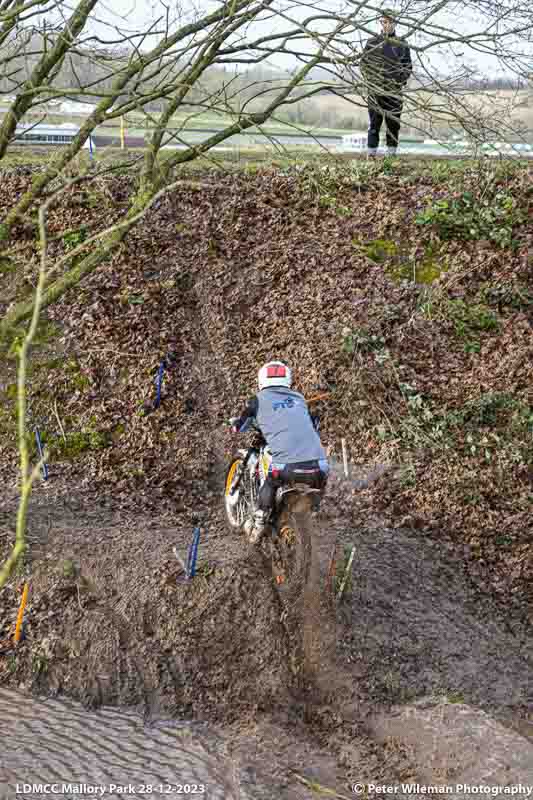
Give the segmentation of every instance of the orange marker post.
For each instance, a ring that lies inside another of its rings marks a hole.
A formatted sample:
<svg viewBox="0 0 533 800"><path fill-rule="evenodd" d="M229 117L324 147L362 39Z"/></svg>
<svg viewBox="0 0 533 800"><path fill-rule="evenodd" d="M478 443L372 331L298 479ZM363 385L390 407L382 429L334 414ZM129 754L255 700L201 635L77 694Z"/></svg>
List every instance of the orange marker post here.
<svg viewBox="0 0 533 800"><path fill-rule="evenodd" d="M27 602L29 587L27 582L24 587L23 593L17 617L14 639L15 644L19 643L22 631L22 627L24 612Z"/></svg>

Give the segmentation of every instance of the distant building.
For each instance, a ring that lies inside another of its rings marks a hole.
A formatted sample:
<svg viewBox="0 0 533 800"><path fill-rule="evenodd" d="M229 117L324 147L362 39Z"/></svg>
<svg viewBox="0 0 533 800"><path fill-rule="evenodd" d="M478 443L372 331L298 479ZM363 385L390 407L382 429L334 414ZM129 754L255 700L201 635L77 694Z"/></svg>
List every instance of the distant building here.
<svg viewBox="0 0 533 800"><path fill-rule="evenodd" d="M64 123L60 125L53 125L42 123L35 124L21 124L17 125L13 143L20 144L38 145L42 144L53 145L66 145L70 143L79 132L80 128L72 123ZM91 149L95 149L94 142L90 136L83 145L81 149Z"/></svg>
<svg viewBox="0 0 533 800"><path fill-rule="evenodd" d="M95 106L90 104L83 103L74 101L66 101L61 103L60 108L61 113L76 114L82 114L87 115L91 114L94 110Z"/></svg>

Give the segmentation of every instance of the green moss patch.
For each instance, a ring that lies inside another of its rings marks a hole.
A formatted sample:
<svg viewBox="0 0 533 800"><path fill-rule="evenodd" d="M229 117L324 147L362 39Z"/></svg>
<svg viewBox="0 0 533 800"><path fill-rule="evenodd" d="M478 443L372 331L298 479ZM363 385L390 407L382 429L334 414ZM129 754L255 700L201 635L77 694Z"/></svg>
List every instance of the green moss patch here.
<svg viewBox="0 0 533 800"><path fill-rule="evenodd" d="M374 263L381 264L391 259L398 254L399 249L395 242L391 240L381 239L377 239L367 242L362 242L355 238L352 243L357 250L362 253Z"/></svg>
<svg viewBox="0 0 533 800"><path fill-rule="evenodd" d="M13 273L16 271L17 267L16 263L10 258L5 256L0 256L0 275L5 275Z"/></svg>

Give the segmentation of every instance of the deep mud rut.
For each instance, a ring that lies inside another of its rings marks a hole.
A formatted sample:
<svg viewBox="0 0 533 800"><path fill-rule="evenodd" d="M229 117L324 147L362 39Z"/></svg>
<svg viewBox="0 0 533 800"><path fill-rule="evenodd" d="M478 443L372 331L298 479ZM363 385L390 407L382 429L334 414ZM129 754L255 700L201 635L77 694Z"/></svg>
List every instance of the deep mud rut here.
<svg viewBox="0 0 533 800"><path fill-rule="evenodd" d="M438 778L445 773L433 774L413 732L403 740L404 724L388 731L386 721L397 717L399 708L417 710L417 703L430 702L452 713L469 705L494 721L493 737L506 726L511 734L504 751L529 746L533 700L533 640L525 621L510 618L471 583L458 556L405 531L385 529L378 519L349 524L337 497L347 488L334 478L321 516L316 551L323 579L334 545L356 544L351 593L334 616L323 602L316 626L318 645L317 688L303 695L283 617L283 610L264 556L250 549L224 526L222 504L204 516L197 578L189 585L181 581L173 546L185 557L192 533L192 519L167 516L143 517L75 497L59 473L49 485L39 484L31 501L28 531L31 548L25 569L32 579L24 642L16 653L5 648L0 658L0 684L11 689L55 696L64 694L93 709L105 705L129 706L141 712L145 719L169 718L204 720L220 738L220 753L238 763L241 786L257 798L303 798L319 796L309 788L312 780L349 798L351 781L391 782ZM0 637L5 643L20 598L12 584L0 592ZM0 517L0 556L6 553L14 522L15 498L5 498ZM453 768L458 755L444 749L439 761Z"/></svg>

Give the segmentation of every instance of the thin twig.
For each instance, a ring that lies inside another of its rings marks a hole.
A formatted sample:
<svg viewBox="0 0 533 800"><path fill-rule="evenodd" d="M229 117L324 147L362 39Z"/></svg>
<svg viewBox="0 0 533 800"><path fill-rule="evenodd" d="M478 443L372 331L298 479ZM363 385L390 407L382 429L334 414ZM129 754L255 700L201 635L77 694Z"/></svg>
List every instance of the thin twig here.
<svg viewBox="0 0 533 800"><path fill-rule="evenodd" d="M341 438L342 452L343 462L344 474L347 479L349 476L349 471L348 458L345 438Z"/></svg>
<svg viewBox="0 0 533 800"><path fill-rule="evenodd" d="M15 544L10 555L0 570L0 588L6 584L13 570L26 549L27 510L33 484L46 457L46 451L32 470L30 466L29 451L26 433L27 402L26 397L26 378L28 353L37 330L46 275L47 247L45 216L47 209L47 203L39 210L39 224L41 247L41 256L39 273L30 325L19 349L19 364L17 380L18 434L21 481L20 499L17 512L16 535Z"/></svg>
<svg viewBox="0 0 533 800"><path fill-rule="evenodd" d="M289 770L298 781L318 794L336 798L339 800L351 800L346 796L339 793L335 790L324 786L315 781L311 781L293 770Z"/></svg>
<svg viewBox="0 0 533 800"><path fill-rule="evenodd" d="M19 349L19 360L17 382L18 430L19 459L21 476L20 496L17 515L15 546L0 570L0 589L7 583L13 570L27 547L27 512L33 485L48 455L45 449L40 460L31 469L27 436L27 412L26 379L29 351L37 330L47 274L48 241L47 237L46 216L50 205L59 192L78 181L74 179L65 187L59 189L39 208L39 227L41 255L38 280L34 299L30 325Z"/></svg>
<svg viewBox="0 0 533 800"><path fill-rule="evenodd" d="M79 586L79 582L77 580L76 584L77 594L78 605L81 611L83 611L84 610L82 605L81 603Z"/></svg>
<svg viewBox="0 0 533 800"><path fill-rule="evenodd" d="M352 564L355 552L355 544L352 548L348 562L344 573L343 580L337 595L337 600L340 601L346 584L348 579Z"/></svg>
<svg viewBox="0 0 533 800"><path fill-rule="evenodd" d="M143 355L138 353L137 354L121 352L116 350L116 348L87 348L84 352L112 352L119 356L129 357L134 358L139 358Z"/></svg>
<svg viewBox="0 0 533 800"><path fill-rule="evenodd" d="M54 397L54 410L57 421L62 435L65 443L67 442L67 441L64 429L59 416L57 408L57 401Z"/></svg>

